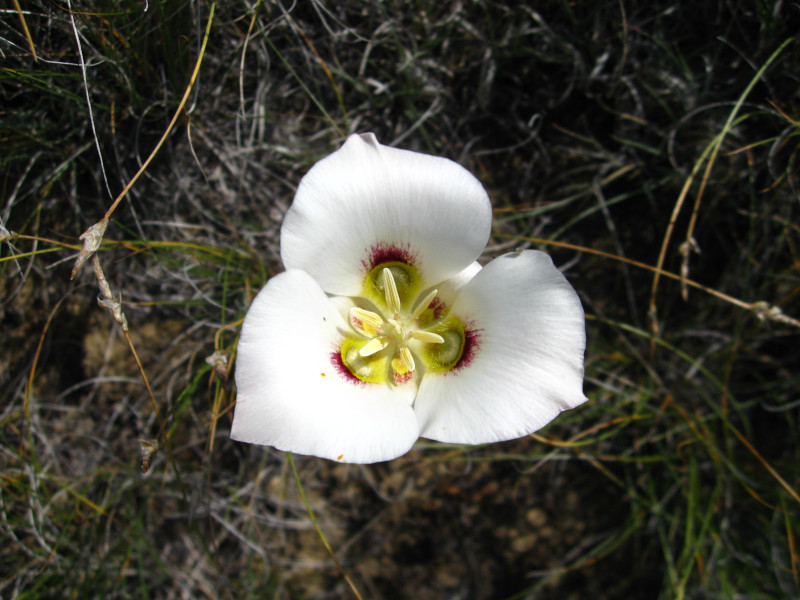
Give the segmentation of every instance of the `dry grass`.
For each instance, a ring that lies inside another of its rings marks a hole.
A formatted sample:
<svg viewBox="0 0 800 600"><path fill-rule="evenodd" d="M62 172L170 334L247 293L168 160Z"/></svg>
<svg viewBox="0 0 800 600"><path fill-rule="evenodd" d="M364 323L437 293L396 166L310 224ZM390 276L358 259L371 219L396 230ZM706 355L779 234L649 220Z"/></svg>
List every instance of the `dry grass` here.
<svg viewBox="0 0 800 600"><path fill-rule="evenodd" d="M798 203L798 10L788 3L660 1L645 7L628 2L344 2L86 2L75 1L0 8L0 270L0 384L5 397L0 410L0 595L4 598L583 598L791 598L800 596L800 463L798 345L800 271ZM457 447L421 442L406 456L386 464L350 466L296 456L297 478L285 454L228 440L235 391L232 380L238 326L252 296L280 268L279 225L301 175L352 131L374 131L382 142L454 158L484 181L495 207L495 236L486 257L520 245L546 248L580 292L588 316L587 393L592 401L529 438L492 446ZM110 288L99 292L92 262L70 282L82 232L108 214L111 218L96 257ZM148 475L140 473L139 439L160 441ZM141 174L113 211L108 210L140 170Z"/></svg>

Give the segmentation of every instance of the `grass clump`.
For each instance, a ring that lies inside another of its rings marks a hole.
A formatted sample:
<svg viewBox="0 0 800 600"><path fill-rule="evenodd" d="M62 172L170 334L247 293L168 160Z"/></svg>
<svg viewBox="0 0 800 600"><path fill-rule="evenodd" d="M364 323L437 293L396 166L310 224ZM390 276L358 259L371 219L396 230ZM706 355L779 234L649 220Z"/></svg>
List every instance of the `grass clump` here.
<svg viewBox="0 0 800 600"><path fill-rule="evenodd" d="M791 598L800 596L800 438L798 426L798 138L798 10L790 4L659 1L644 8L623 2L524 4L505 2L208 3L176 0L135 4L31 2L0 11L0 139L1 388L0 593L4 598L338 597L491 598ZM448 156L469 167L487 185L495 210L495 234L487 256L530 245L549 251L581 294L588 317L587 404L528 438L485 447L454 447L422 442L406 456L385 465L345 466L234 443L227 439L235 394L232 377L239 323L254 293L279 270L279 224L303 173L352 131L374 131L383 143ZM70 282L80 234L99 220L140 170L141 174L113 212L96 258L127 321L128 332L97 306L93 261ZM160 447L147 476L140 473L139 440L158 440ZM308 509L335 557L328 553Z"/></svg>

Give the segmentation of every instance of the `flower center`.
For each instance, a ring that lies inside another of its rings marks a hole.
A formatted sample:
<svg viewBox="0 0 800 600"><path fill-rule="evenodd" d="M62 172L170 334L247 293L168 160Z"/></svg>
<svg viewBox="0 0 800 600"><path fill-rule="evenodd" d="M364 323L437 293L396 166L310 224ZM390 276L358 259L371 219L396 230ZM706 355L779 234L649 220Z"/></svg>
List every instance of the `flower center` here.
<svg viewBox="0 0 800 600"><path fill-rule="evenodd" d="M346 338L341 350L341 361L357 379L371 383L387 382L399 384L412 380L419 371L418 361L422 363L425 371L442 372L452 369L461 357L465 342L464 328L458 319L451 317L440 318L441 304L437 298L438 291L434 289L426 293L418 293L421 287L420 278L412 268L404 262L378 266L368 275L365 284L364 297L372 301L377 310L354 305L349 311L350 326L362 336Z"/></svg>

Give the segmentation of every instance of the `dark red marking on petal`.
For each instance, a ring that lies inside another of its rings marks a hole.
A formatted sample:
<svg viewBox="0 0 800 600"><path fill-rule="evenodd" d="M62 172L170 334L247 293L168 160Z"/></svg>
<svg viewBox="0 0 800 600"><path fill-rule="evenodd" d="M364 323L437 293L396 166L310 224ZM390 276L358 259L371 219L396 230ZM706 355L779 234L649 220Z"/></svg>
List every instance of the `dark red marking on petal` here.
<svg viewBox="0 0 800 600"><path fill-rule="evenodd" d="M474 323L470 323L465 326L465 333L464 346L461 357L456 365L448 372L454 373L470 365L474 359L481 345L482 331L484 330L475 328Z"/></svg>
<svg viewBox="0 0 800 600"><path fill-rule="evenodd" d="M354 375L343 361L341 354L341 344L330 353L330 360L339 375L344 379L358 386L364 386L366 383Z"/></svg>
<svg viewBox="0 0 800 600"><path fill-rule="evenodd" d="M429 306L433 311L434 320L439 320L445 316L449 312L449 308L439 296L436 296L431 302Z"/></svg>
<svg viewBox="0 0 800 600"><path fill-rule="evenodd" d="M393 370L392 376L393 374L393 381L395 385L401 385L406 383L410 381L414 376L414 372L410 371L403 374L400 374Z"/></svg>
<svg viewBox="0 0 800 600"><path fill-rule="evenodd" d="M375 244L369 249L367 258L361 262L367 273L378 265L391 262L400 262L416 267L416 258L411 249L409 244L398 245L381 242Z"/></svg>

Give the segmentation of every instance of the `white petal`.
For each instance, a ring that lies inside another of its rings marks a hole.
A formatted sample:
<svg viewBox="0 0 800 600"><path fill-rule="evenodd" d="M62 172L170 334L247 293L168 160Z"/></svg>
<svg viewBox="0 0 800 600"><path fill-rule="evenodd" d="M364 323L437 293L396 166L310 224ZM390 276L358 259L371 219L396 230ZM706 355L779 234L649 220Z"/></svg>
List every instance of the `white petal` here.
<svg viewBox="0 0 800 600"><path fill-rule="evenodd" d="M454 370L443 374L429 374L423 379L415 404L423 437L450 443L486 443L516 438L540 429L562 411L577 406L586 400L582 390L585 341L585 322L583 310L577 294L546 254L531 250L504 255L489 263L463 287L451 310L464 322L474 342L467 355Z"/></svg>
<svg viewBox="0 0 800 600"><path fill-rule="evenodd" d="M302 269L311 274L327 293L353 296L360 292L366 273L373 267L396 256L414 265L429 285L449 278L469 265L481 254L488 240L491 224L491 208L488 196L478 180L460 165L447 159L379 145L373 134L351 135L342 148L315 164L301 181L293 203L286 215L281 232L281 256L286 267Z"/></svg>
<svg viewBox="0 0 800 600"><path fill-rule="evenodd" d="M237 398L231 436L235 440L271 446L296 453L314 455L343 462L367 463L392 459L407 452L418 438L418 423L410 404L415 391L412 385L394 387L363 383L340 373L335 361L342 336L348 327L339 309L306 272L291 270L273 277L254 300L246 316L237 350L236 369Z"/></svg>

